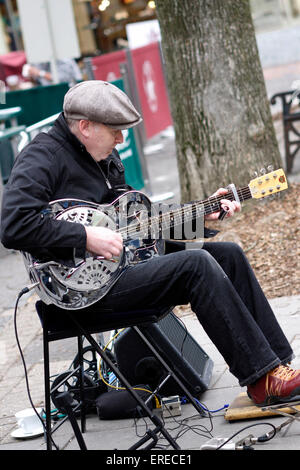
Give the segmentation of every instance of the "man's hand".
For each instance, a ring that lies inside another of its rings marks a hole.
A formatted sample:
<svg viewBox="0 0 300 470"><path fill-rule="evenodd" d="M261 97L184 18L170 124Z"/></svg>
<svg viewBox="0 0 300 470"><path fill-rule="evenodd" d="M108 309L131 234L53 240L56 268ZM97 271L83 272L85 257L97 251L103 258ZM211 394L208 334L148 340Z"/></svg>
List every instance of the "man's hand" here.
<svg viewBox="0 0 300 470"><path fill-rule="evenodd" d="M221 208L227 212L226 217L230 217L234 215L235 212L240 212L241 210L241 204L236 201L231 201L224 198L224 199L221 200ZM207 220L217 220L220 214L220 212L216 212L205 216L206 221ZM226 195L228 192L228 190L224 188L219 188L212 196Z"/></svg>
<svg viewBox="0 0 300 470"><path fill-rule="evenodd" d="M89 252L99 256L102 256L106 259L110 259L114 256L119 256L122 251L123 247L123 240L120 234L109 229L104 227L99 227L87 226L85 227L87 238L86 247Z"/></svg>
<svg viewBox="0 0 300 470"><path fill-rule="evenodd" d="M23 76L26 78L33 79L31 80L36 80L40 78L44 78L48 81L50 82L52 81L52 77L50 73L39 69L36 67L26 64L26 68L24 69L23 67Z"/></svg>

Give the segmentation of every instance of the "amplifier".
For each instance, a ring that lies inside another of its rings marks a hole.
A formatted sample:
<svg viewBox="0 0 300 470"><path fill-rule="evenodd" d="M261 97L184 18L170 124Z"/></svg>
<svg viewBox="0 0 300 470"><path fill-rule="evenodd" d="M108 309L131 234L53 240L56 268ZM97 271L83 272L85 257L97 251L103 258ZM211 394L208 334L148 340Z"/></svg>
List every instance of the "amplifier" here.
<svg viewBox="0 0 300 470"><path fill-rule="evenodd" d="M168 365L172 368L191 394L196 397L208 389L212 374L213 362L172 311L156 323L152 323L139 328ZM131 385L148 384L153 391L167 374L164 368L155 357L149 348L132 328L125 328L114 341L114 354L119 368ZM182 397L183 391L173 378L169 378L160 390L159 394L164 397L178 394Z"/></svg>

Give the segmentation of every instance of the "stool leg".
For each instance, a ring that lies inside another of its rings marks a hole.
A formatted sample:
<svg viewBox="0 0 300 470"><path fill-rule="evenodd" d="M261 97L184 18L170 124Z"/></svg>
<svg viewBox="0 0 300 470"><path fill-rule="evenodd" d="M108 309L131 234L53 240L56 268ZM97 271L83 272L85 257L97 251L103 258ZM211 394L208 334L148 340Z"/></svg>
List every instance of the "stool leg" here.
<svg viewBox="0 0 300 470"><path fill-rule="evenodd" d="M156 428L156 433L159 429L160 432L172 446L175 449L180 449L179 445L176 442L170 434L165 428L162 422L158 417L153 414L151 409L147 406L141 398L135 391L124 376L110 359L106 353L99 345L94 339L91 334L87 333L81 325L76 320L72 319L82 333L88 341L95 349L101 357L108 365L130 394L136 401L145 413L151 420L155 424Z"/></svg>
<svg viewBox="0 0 300 470"><path fill-rule="evenodd" d="M197 403L187 388L183 383L177 376L173 371L169 365L165 362L161 356L155 349L151 343L137 326L132 326L134 330L148 347L161 364L162 364L169 374L177 383L185 394L190 402L199 413L201 416L205 416L205 413L203 409Z"/></svg>
<svg viewBox="0 0 300 470"><path fill-rule="evenodd" d="M46 429L46 437L45 435L47 450L52 450L51 431L51 407L50 384L50 375L49 352L49 344L47 334L45 333L46 329L44 327L43 351L44 349L44 378L45 400L45 409L46 421L45 425Z"/></svg>
<svg viewBox="0 0 300 470"><path fill-rule="evenodd" d="M69 392L62 392L57 396L57 400L60 406L61 406L65 409L69 419L79 446L81 450L87 450L87 449L86 445L79 428L74 412L72 406L72 397Z"/></svg>
<svg viewBox="0 0 300 470"><path fill-rule="evenodd" d="M83 354L83 340L82 336L78 336L78 353L80 369L79 370L79 377L80 399L81 404L80 408L81 428L81 430L83 434L86 430L86 406L85 402L84 381L84 375Z"/></svg>

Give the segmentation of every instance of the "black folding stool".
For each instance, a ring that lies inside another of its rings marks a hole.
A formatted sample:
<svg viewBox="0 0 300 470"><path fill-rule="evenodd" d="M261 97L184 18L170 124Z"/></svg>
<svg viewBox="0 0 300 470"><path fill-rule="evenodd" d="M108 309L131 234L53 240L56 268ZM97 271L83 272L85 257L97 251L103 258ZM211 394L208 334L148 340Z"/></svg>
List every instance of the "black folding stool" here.
<svg viewBox="0 0 300 470"><path fill-rule="evenodd" d="M166 310L150 309L123 312L101 311L91 306L84 309L71 311L59 308L52 304L48 305L39 300L36 304L36 309L40 319L43 329L44 367L45 407L45 437L48 450L52 450L52 434L58 427L52 427L51 418L50 358L49 353L49 343L53 341L76 337L78 342L78 368L70 372L70 376L79 371L81 430L84 434L86 426L84 386L83 381L84 372L82 343L85 338L132 396L140 407L153 423L155 427L153 431L148 431L148 435L132 446L129 450L137 449L148 440L152 439L154 444L149 444L148 448L154 447L159 431L174 449L181 449L165 428L162 422L145 403L120 371L116 365L92 335L98 333L132 327L152 352L167 373L167 378L172 377L182 389L184 394L201 416L206 415L172 368L172 365L168 364L164 360L141 331L139 327L145 328L147 324L156 322L166 315L170 313L170 309ZM79 445L82 450L87 449L77 424L71 422Z"/></svg>

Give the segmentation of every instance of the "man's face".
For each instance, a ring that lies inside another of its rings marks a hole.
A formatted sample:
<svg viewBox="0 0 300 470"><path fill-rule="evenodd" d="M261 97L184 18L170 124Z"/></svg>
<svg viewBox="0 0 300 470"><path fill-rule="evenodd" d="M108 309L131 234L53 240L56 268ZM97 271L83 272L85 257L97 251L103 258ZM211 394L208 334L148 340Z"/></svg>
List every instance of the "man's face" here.
<svg viewBox="0 0 300 470"><path fill-rule="evenodd" d="M88 133L85 140L85 145L87 150L93 157L96 161L100 161L106 158L110 154L117 144L123 143L123 136L122 131L110 128L104 124L88 121Z"/></svg>

